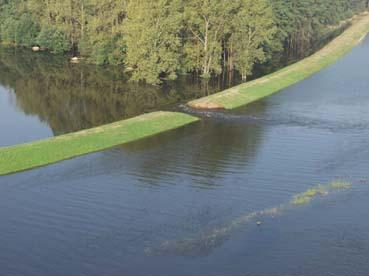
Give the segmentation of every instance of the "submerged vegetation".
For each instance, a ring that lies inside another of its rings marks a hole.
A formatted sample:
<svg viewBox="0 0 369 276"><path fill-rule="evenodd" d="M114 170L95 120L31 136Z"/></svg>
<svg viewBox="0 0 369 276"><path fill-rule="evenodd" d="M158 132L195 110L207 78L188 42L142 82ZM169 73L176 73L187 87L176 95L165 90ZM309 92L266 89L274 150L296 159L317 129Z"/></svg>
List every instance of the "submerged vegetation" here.
<svg viewBox="0 0 369 276"><path fill-rule="evenodd" d="M108 64L123 65L131 72L133 80L157 84L163 79L174 79L178 74L187 73L208 77L226 71L231 74L236 70L244 80L251 74L255 65L262 63L271 63L283 56L303 57L312 50L312 46L335 29L339 22L365 10L367 6L367 0L307 0L303 1L285 0L187 0L183 1L177 0L116 0L72 0L68 1L50 0L0 0L0 39L1 43L28 47L37 46L55 53L69 53L82 55L90 62L98 64Z"/></svg>
<svg viewBox="0 0 369 276"><path fill-rule="evenodd" d="M164 255L168 254L173 255L205 255L207 254L227 240L232 231L251 222L255 222L259 226L264 224L258 219L277 216L299 205L304 205L310 203L315 198L319 196L327 196L332 192L350 189L352 187L351 183L345 181L337 180L325 185L321 185L311 188L304 192L293 196L290 201L274 207L248 213L233 220L228 225L221 227L212 229L203 233L198 236L184 239L168 241L162 242L158 248L146 248L145 253L149 255Z"/></svg>
<svg viewBox="0 0 369 276"><path fill-rule="evenodd" d="M197 121L197 118L186 114L173 112L153 112L130 119L94 128L56 137L24 144L0 148L0 175L8 174L46 165L89 153L113 147L114 146L130 142L189 124Z"/></svg>
<svg viewBox="0 0 369 276"><path fill-rule="evenodd" d="M318 196L324 196L328 194L330 190L343 190L351 188L352 186L349 182L341 181L335 181L327 185L320 185L317 187L309 189L308 190L293 197L293 198L290 203L294 205L304 205L310 203L311 200Z"/></svg>

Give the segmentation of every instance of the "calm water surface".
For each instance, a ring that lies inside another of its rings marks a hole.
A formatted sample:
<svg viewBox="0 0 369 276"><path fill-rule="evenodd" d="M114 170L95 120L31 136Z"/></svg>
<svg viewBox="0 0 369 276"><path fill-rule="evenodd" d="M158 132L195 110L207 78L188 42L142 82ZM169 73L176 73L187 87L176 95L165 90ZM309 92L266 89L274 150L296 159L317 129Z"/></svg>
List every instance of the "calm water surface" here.
<svg viewBox="0 0 369 276"><path fill-rule="evenodd" d="M314 76L275 95L242 109L230 112L193 112L205 119L193 125L134 143L59 163L46 167L0 178L0 275L76 275L127 275L131 276L172 275L246 276L287 275L365 275L369 273L369 145L369 38L338 63ZM29 70L16 63L1 70L0 110L1 144L6 145L79 129L108 121L117 114L127 117L156 106L163 94L142 89L142 95L136 91L123 100L119 92L98 93L84 83L80 93L66 93L63 89L73 77L80 78L72 70L56 80L46 75L54 68L49 66L44 75L35 73L27 78ZM295 194L339 178L352 183L353 188L347 191L333 192L304 206L282 208ZM98 73L85 70L91 74L88 82L99 82ZM9 68L17 68L26 75L17 78ZM186 88L188 92L176 90L192 97L195 90ZM136 105L140 108L147 104L147 109L129 112ZM102 80L96 91L108 89ZM60 97L60 102L54 103L53 97ZM155 104L151 106L147 99L152 99ZM263 221L261 226L256 226L256 221ZM168 106L168 100L163 101L163 106ZM170 95L178 101L176 93ZM192 112L181 106L176 108ZM34 61L30 67L38 65Z"/></svg>
<svg viewBox="0 0 369 276"><path fill-rule="evenodd" d="M239 80L235 76L230 82L226 76L221 76L213 79L207 84L190 76L182 76L176 81L166 82L161 86L153 86L129 82L121 67L99 67L83 64L70 64L66 57L53 56L46 53L33 53L28 50L4 48L0 48L0 129L7 129L6 137L0 137L0 146L4 146L76 131L101 125L132 117L148 112L175 108L180 103L216 92L233 85ZM256 73L260 74L269 69L263 69Z"/></svg>

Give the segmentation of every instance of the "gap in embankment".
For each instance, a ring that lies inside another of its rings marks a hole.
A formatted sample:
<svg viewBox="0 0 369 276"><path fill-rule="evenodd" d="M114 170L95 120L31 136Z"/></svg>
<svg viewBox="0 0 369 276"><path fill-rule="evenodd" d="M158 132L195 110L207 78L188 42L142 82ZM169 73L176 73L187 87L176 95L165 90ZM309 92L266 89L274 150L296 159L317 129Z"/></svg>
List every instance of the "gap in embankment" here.
<svg viewBox="0 0 369 276"><path fill-rule="evenodd" d="M183 113L175 112L162 112L158 111L110 124L48 139L7 147L0 148L0 175L4 175L38 167L113 147L117 145L127 143L177 128L198 121L199 118ZM277 92L304 79L337 61L362 40L369 31L369 14L365 13L354 20L351 26L343 33L323 48L311 56L305 59L269 75L210 96L189 102L188 105L194 108L212 109L216 108L233 109L253 102Z"/></svg>

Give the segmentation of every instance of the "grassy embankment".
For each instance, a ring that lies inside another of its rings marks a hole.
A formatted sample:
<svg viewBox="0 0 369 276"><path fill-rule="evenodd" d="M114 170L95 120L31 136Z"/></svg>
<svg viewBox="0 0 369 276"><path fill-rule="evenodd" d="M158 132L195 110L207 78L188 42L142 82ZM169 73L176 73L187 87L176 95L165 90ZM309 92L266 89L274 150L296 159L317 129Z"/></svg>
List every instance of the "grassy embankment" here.
<svg viewBox="0 0 369 276"><path fill-rule="evenodd" d="M186 125L195 122L198 118L185 114L174 112L154 112L133 118L94 128L34 142L7 147L0 148L0 175L8 174L46 165L85 154L102 150L121 144L126 143L150 136Z"/></svg>
<svg viewBox="0 0 369 276"><path fill-rule="evenodd" d="M0 175L13 173L53 163L85 154L102 150L121 144L130 142L189 124L198 120L198 118L181 113L165 112L156 112L87 130L24 144L0 148ZM190 106L197 108L220 108L233 109L260 99L302 80L336 61L349 51L362 40L369 31L369 14L364 14L352 21L352 25L342 34L322 49L313 55L303 60L267 76L235 87L210 96L189 102Z"/></svg>
<svg viewBox="0 0 369 276"><path fill-rule="evenodd" d="M213 95L191 101L187 104L191 107L201 109L232 109L240 107L268 96L296 83L310 76L335 62L347 53L362 40L369 31L369 14L365 13L354 18L350 27L339 36L332 41L323 48L311 56L296 63L282 69L274 73L247 83L242 84Z"/></svg>

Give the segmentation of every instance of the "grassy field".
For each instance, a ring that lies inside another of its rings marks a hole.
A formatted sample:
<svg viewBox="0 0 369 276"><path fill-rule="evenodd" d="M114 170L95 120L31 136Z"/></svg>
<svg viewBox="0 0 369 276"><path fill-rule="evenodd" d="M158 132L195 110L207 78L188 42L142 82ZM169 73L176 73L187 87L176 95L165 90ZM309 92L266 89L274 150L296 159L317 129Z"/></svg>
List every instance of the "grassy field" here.
<svg viewBox="0 0 369 276"><path fill-rule="evenodd" d="M0 175L9 174L53 163L85 154L102 150L121 144L133 141L183 126L195 122L198 118L182 113L172 112L154 112L130 119L82 131L24 144L0 148Z"/></svg>
<svg viewBox="0 0 369 276"><path fill-rule="evenodd" d="M193 108L202 109L217 109L215 108L232 109L246 105L277 92L302 80L330 65L335 62L347 53L362 40L369 31L369 14L365 13L353 19L351 25L348 29L319 51L311 56L296 63L280 70L274 73L247 83L242 84L219 93L195 100L189 102L188 105Z"/></svg>

